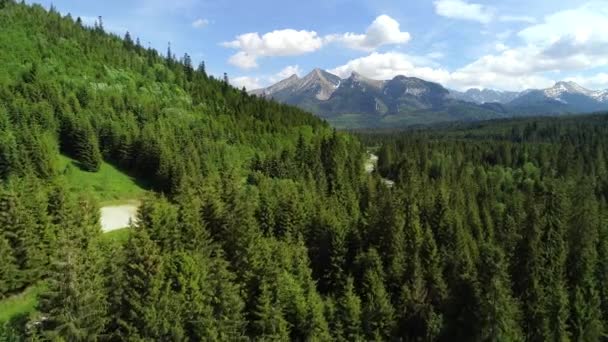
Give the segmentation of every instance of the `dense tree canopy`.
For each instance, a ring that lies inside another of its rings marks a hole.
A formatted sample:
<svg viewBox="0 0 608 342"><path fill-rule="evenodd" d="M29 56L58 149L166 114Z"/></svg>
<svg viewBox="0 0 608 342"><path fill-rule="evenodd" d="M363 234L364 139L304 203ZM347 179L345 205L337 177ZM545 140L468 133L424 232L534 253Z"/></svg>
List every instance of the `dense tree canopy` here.
<svg viewBox="0 0 608 342"><path fill-rule="evenodd" d="M0 299L18 293L38 281L45 284L35 315L14 320L0 328L0 339L200 341L252 340L273 341L463 340L484 341L602 340L608 332L608 117L599 115L576 118L515 120L384 134L352 135L334 131L323 122L303 111L248 95L206 74L204 63L194 71L189 55L180 60L143 48L128 34L123 38L104 33L101 19L93 28L83 27L80 20L35 6L0 0L0 277ZM70 191L58 160L62 154L72 156L81 168L93 175L104 161L150 183L154 189L144 201L126 243L104 241L101 234L97 200ZM366 148L379 155L377 172L365 173Z"/></svg>

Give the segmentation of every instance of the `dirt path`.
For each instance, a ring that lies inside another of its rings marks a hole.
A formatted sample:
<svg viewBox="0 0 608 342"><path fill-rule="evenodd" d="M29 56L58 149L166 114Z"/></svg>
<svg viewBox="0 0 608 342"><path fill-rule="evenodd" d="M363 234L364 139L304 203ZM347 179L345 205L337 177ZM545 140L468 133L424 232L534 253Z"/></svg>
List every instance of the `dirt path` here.
<svg viewBox="0 0 608 342"><path fill-rule="evenodd" d="M137 211L140 205L140 203L136 201L131 201L127 203L100 207L100 221L103 232L108 232L128 227L131 221L135 222L137 215Z"/></svg>

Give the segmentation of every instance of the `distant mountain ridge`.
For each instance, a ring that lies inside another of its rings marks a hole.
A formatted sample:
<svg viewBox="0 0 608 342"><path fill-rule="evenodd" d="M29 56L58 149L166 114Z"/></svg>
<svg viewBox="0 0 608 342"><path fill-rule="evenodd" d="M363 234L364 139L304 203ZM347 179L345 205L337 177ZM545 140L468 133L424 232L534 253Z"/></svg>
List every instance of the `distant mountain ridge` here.
<svg viewBox="0 0 608 342"><path fill-rule="evenodd" d="M481 104L488 103L500 103L505 104L511 102L521 94L520 92L502 91L490 89L482 89L472 88L464 92L460 92L455 90L450 90L450 95L451 97L459 100Z"/></svg>
<svg viewBox="0 0 608 342"><path fill-rule="evenodd" d="M489 89L470 89L464 92L449 90L437 83L426 81L415 77L397 76L390 80L373 80L354 72L347 78L343 79L318 67L302 78L293 75L267 88L254 90L249 93L300 107L314 113L341 128L394 126L399 125L426 124L449 121L472 121L526 115L551 115L567 113L585 113L597 111L608 110L608 90L595 91L587 89L573 82L557 82L553 87L539 90L533 89L520 92L501 91Z"/></svg>

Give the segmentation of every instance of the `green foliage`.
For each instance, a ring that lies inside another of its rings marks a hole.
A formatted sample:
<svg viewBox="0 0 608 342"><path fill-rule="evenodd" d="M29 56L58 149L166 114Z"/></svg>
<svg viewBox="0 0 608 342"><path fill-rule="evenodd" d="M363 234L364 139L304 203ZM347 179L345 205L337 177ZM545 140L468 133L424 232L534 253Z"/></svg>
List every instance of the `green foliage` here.
<svg viewBox="0 0 608 342"><path fill-rule="evenodd" d="M35 312L38 301L39 294L45 291L45 283L39 283L29 287L20 293L4 298L0 302L0 325L8 322L12 319L23 315L27 316Z"/></svg>
<svg viewBox="0 0 608 342"><path fill-rule="evenodd" d="M0 310L10 322L0 336L65 340L290 340L309 341L413 340L468 340L535 341L598 340L604 337L608 317L606 223L608 188L608 117L513 120L384 134L349 135L331 130L327 124L297 109L250 96L205 73L204 65L194 71L188 56L181 61L141 47L129 35L123 39L105 33L100 22L93 29L41 7L4 1L0 10L0 46L7 47L0 56L0 276ZM130 198L142 199L137 222L129 229L101 237L98 200L111 201ZM379 150L378 171L366 175L363 162L368 154L361 141ZM45 279L49 288L41 290L40 315L27 316L36 300L27 289Z"/></svg>

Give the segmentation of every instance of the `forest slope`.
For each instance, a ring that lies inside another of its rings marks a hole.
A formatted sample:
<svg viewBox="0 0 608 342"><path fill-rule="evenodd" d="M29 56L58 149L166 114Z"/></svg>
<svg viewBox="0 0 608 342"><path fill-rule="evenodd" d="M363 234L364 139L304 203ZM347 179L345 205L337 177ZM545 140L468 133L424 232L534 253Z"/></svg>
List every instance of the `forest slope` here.
<svg viewBox="0 0 608 342"><path fill-rule="evenodd" d="M0 325L0 339L63 340L219 341L232 340L320 341L403 340L486 340L491 341L602 340L608 325L608 241L606 200L608 192L608 121L605 116L485 123L475 126L356 137L334 131L326 123L295 108L253 97L207 75L203 64L194 70L188 56L179 59L140 47L135 38L108 35L101 24L87 29L76 19L9 0L0 0L0 281L0 297L9 297L42 282L35 312ZM71 156L81 170L95 176L106 161L151 185L152 191L143 197L137 224L127 233L101 235L98 200L68 188L58 163L62 154ZM360 141L379 147L378 173L365 174L366 149ZM388 188L380 176L396 181Z"/></svg>

